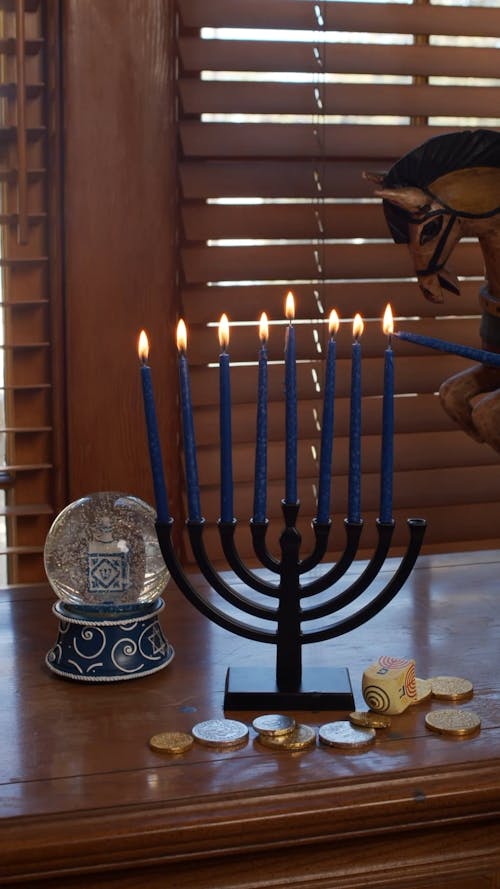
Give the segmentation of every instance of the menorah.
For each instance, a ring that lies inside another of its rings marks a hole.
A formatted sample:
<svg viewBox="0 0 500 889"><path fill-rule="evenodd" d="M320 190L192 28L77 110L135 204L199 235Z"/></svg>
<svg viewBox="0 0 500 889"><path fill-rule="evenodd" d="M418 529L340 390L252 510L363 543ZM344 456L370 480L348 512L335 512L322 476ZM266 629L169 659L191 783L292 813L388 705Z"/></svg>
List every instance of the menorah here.
<svg viewBox="0 0 500 889"><path fill-rule="evenodd" d="M164 561L180 591L204 615L220 627L246 639L276 645L276 668L229 666L226 678L224 708L230 710L346 710L355 707L348 667L302 666L302 646L338 637L364 624L386 607L402 588L413 568L421 548L426 526L425 519L408 518L409 539L405 553L387 583L354 611L331 622L327 619L356 602L374 584L388 556L395 527L392 511L393 410L393 358L390 340L385 354L380 517L376 520L377 538L372 557L355 574L350 584L335 592L335 587L351 568L359 552L363 523L360 513L360 475L361 354L356 331L352 355L349 504L345 525L345 545L341 556L322 572L313 572L327 556L332 521L329 512L333 426L333 388L335 357L334 327L330 328L330 340L327 360L317 517L312 522L314 539L310 554L301 556L302 537L297 526L300 503L296 495L296 405L293 306L289 313L287 296L288 327L285 354L286 380L286 422L285 441L286 495L281 504L284 524L279 541L280 559L271 553L266 542L269 521L265 514L266 415L267 391L265 384L267 334L261 333L261 348L259 385L254 514L249 523L253 549L262 569L250 568L240 556L235 540L237 521L233 516L233 494L231 454L229 368L227 320L224 315L220 325L221 425L221 518L217 521L223 553L235 577L247 587L243 594L216 569L204 543L205 522L201 512L186 350L186 330L182 320L178 328L178 340L188 504L187 531L195 560L210 589L232 608L221 607L199 591L180 563L172 539L174 521L169 513L146 346L140 346L147 428L157 510L157 534ZM354 329L362 332L362 320L356 315ZM239 614L257 618L259 623L241 620ZM309 621L319 622L308 630ZM321 597L310 604L305 600ZM269 598L274 604L263 604Z"/></svg>
<svg viewBox="0 0 500 889"><path fill-rule="evenodd" d="M370 601L354 613L317 629L303 630L302 624L321 618L326 618L358 599L371 585L379 573L388 554L395 526L394 521L384 523L377 520L378 541L371 559L348 587L320 604L303 607L302 600L331 589L347 572L357 556L363 523L345 520L346 544L341 557L321 575L303 584L300 577L319 565L327 551L331 522L313 522L315 544L312 553L304 559L300 558L301 536L296 524L300 504L283 503L284 526L280 539L281 559L275 559L266 546L267 522L250 522L254 551L263 567L280 577L277 583L268 582L246 567L239 555L234 540L237 521L218 523L222 547L228 563L235 574L250 590L276 600L274 607L257 604L231 587L212 564L203 541L204 521L187 521L189 538L197 564L211 588L227 602L245 614L275 623L275 630L263 629L229 615L203 596L187 576L177 557L172 541L173 520L157 524L158 539L165 562L176 584L189 601L203 614L219 626L243 638L276 645L276 668L230 667L227 672L224 702L225 710L257 709L340 710L353 709L354 701L348 669L343 667L302 667L302 645L334 638L355 629L379 613L399 592L413 569L423 541L426 522L419 518L408 518L409 540L406 551L392 577Z"/></svg>

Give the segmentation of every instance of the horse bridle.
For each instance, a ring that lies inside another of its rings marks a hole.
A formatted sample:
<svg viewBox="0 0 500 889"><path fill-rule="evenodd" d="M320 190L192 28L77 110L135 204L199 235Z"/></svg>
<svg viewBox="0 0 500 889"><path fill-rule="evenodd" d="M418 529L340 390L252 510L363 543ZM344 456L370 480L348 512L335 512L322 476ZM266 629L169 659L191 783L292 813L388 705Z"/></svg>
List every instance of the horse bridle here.
<svg viewBox="0 0 500 889"><path fill-rule="evenodd" d="M469 218L486 218L494 216L500 212L500 205L491 210L483 213L473 213L465 211L458 211L447 205L438 196L433 194L429 189L422 189L433 200L437 201L441 204L440 208L419 216L413 216L409 215L409 220L419 225L431 218L446 214L449 218L446 226L440 237L429 263L425 269L416 269L415 274L419 277L437 273L444 268L446 262L439 262L442 253L450 233L456 220L460 217Z"/></svg>
<svg viewBox="0 0 500 889"><path fill-rule="evenodd" d="M417 277L435 274L445 267L445 262L439 262L442 253L450 233L455 222L459 214L451 210L450 217L444 230L441 235L433 253L429 263L425 269L415 269L415 273ZM419 224L434 216L441 215L445 215L442 210L431 212L426 216L418 220ZM414 219L411 221L418 221Z"/></svg>

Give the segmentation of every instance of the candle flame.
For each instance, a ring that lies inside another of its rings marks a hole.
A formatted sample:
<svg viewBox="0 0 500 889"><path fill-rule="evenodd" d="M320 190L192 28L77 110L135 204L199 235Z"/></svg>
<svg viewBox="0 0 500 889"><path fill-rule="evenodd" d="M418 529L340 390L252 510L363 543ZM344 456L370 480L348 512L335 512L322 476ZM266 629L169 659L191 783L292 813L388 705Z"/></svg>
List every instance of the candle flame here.
<svg viewBox="0 0 500 889"><path fill-rule="evenodd" d="M360 314L358 313L354 316L353 325L353 335L356 339L362 335L364 328L364 324Z"/></svg>
<svg viewBox="0 0 500 889"><path fill-rule="evenodd" d="M290 290L286 296L285 312L286 318L290 321L294 320L295 314L295 305L294 294Z"/></svg>
<svg viewBox="0 0 500 889"><path fill-rule="evenodd" d="M329 316L329 323L328 321L329 329L329 333L331 337L335 335L339 328L339 318L337 313L335 309L332 309Z"/></svg>
<svg viewBox="0 0 500 889"><path fill-rule="evenodd" d="M262 342L267 342L269 333L268 320L267 315L264 311L261 315L259 329L259 337Z"/></svg>
<svg viewBox="0 0 500 889"><path fill-rule="evenodd" d="M145 331L141 330L139 337L138 344L138 354L140 359L143 363L147 362L149 355L149 343L147 335Z"/></svg>
<svg viewBox="0 0 500 889"><path fill-rule="evenodd" d="M219 324L219 340L220 346L222 350L226 350L229 342L229 323L227 315L224 313L221 317Z"/></svg>
<svg viewBox="0 0 500 889"><path fill-rule="evenodd" d="M176 340L177 344L177 349L181 352L185 352L187 348L187 331L185 323L183 319L180 319L177 326Z"/></svg>
<svg viewBox="0 0 500 889"><path fill-rule="evenodd" d="M385 310L383 321L383 332L388 335L390 335L394 332L394 328L393 317L391 307L389 303Z"/></svg>

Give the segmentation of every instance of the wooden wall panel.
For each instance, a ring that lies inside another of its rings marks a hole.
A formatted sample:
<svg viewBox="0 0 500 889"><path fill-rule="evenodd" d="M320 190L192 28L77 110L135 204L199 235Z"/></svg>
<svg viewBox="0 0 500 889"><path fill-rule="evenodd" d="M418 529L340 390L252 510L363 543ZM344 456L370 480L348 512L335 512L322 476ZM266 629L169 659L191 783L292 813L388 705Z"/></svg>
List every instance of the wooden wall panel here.
<svg viewBox="0 0 500 889"><path fill-rule="evenodd" d="M176 318L175 261L176 223L175 153L176 145L173 94L174 58L172 50L174 19L170 0L63 0L63 52L65 147L65 204L64 209L68 406L69 492L71 500L94 490L125 490L153 503L141 393L136 337L143 326L149 333L161 437L169 449L165 456L169 480L178 479L178 444L175 433L177 413L176 360L174 333ZM178 496L171 482L170 499Z"/></svg>

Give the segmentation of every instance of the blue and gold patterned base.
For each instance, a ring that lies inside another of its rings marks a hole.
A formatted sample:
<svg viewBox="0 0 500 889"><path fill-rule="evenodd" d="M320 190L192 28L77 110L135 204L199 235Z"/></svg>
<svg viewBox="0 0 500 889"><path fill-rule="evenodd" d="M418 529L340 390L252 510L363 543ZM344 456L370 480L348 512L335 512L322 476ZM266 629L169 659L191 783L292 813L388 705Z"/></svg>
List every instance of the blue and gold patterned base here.
<svg viewBox="0 0 500 889"><path fill-rule="evenodd" d="M86 609L82 607L66 606L60 601L53 606L53 611L59 620L59 633L56 643L46 656L46 664L55 674L78 681L97 682L116 681L136 678L154 673L168 665L174 656L174 651L163 633L158 617L164 606L163 600L159 599L152 604L116 611Z"/></svg>

